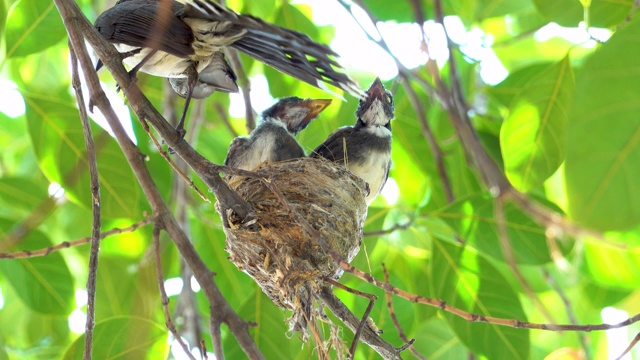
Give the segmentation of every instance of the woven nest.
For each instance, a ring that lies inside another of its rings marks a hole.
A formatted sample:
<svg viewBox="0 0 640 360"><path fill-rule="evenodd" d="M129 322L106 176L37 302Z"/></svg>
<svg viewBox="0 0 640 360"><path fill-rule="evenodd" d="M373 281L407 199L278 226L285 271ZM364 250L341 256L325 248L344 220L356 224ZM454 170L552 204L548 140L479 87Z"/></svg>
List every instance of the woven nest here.
<svg viewBox="0 0 640 360"><path fill-rule="evenodd" d="M349 263L358 252L362 241L362 229L367 211L365 202L366 184L343 167L325 160L305 158L262 165L255 170L262 178L234 177L228 180L229 186L254 207L257 214L257 222L250 224L241 224L229 217L229 227L224 229L226 236L226 249L230 255L229 260L255 280L266 294L277 306L294 311L290 321L291 330L300 331L306 339L306 324L315 316L313 302L326 278L337 280L342 274L342 270L330 254L331 250Z"/></svg>

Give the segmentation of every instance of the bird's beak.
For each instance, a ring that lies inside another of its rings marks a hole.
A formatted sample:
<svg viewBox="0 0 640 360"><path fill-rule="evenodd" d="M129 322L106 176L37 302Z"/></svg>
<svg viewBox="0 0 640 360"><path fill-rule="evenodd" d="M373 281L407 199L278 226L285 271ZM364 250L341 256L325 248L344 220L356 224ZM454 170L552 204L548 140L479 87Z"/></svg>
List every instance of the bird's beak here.
<svg viewBox="0 0 640 360"><path fill-rule="evenodd" d="M385 88L381 81L379 77L377 77L370 87L366 92L368 97L378 98L379 100L383 101L386 93Z"/></svg>
<svg viewBox="0 0 640 360"><path fill-rule="evenodd" d="M302 102L300 106L303 106L309 109L309 112L301 122L307 124L312 120L318 116L325 108L327 108L332 101L331 99L309 99Z"/></svg>

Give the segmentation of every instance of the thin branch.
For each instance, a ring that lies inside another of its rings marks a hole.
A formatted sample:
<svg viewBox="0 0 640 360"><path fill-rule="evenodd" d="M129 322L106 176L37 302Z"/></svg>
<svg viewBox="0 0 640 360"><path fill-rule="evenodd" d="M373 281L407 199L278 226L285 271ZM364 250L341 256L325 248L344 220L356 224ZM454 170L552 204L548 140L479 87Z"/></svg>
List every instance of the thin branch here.
<svg viewBox="0 0 640 360"><path fill-rule="evenodd" d="M254 129L256 124L250 95L251 89L251 83L247 76L241 61L237 50L228 48L226 52L230 60L232 66L238 78L239 87L242 94L245 106L245 113L247 134L249 133Z"/></svg>
<svg viewBox="0 0 640 360"><path fill-rule="evenodd" d="M142 126L143 128L150 138L159 152L159 153L184 182L188 184L200 197L203 201L210 202L210 200L197 188L195 184L185 173L184 169L179 168L171 158L168 153L152 133L149 128L148 124L144 121L142 121ZM189 134L189 132L186 133Z"/></svg>
<svg viewBox="0 0 640 360"><path fill-rule="evenodd" d="M70 46L70 57L72 77L72 85L75 92L79 110L86 150L90 179L90 189L92 200L92 230L90 252L88 268L88 276L86 288L88 296L87 309L87 316L85 326L85 334L83 356L84 359L91 359L93 347L93 332L95 325L95 303L99 248L100 242L101 216L100 185L97 164L97 159L95 146L89 120L86 111L85 103L78 70L78 61L75 53Z"/></svg>
<svg viewBox="0 0 640 360"><path fill-rule="evenodd" d="M388 310L393 323L400 337L405 343L409 343L410 341L402 329L401 325L398 320L393 307L392 297L389 292L385 292L385 296ZM417 358L421 360L426 360L426 357L425 357L417 351L412 344L409 348L412 353ZM383 262L382 267L385 279L385 282L389 283L389 274L387 268Z"/></svg>
<svg viewBox="0 0 640 360"><path fill-rule="evenodd" d="M194 360L195 359L190 350L183 340L175 326L171 318L171 315L169 307L169 299L166 293L162 271L162 267L160 251L160 227L156 224L153 229L153 242L156 267L156 276L158 283L166 325L169 330L175 339L179 344L189 359ZM183 285L187 287L187 284Z"/></svg>
<svg viewBox="0 0 640 360"><path fill-rule="evenodd" d="M249 325L236 314L221 293L213 279L213 274L203 262L171 214L143 161L143 155L128 137L100 87L99 81L84 45L83 36L91 45L120 85L140 119L147 118L173 149L177 148L179 137L177 133L157 112L135 84L131 83L130 77L116 57L117 51L100 36L83 15L76 3L70 0L54 0L69 34L72 46L80 60L92 98L107 120L157 218L158 223L169 235L176 245L182 256L187 260L211 306L224 314L225 321L247 355L252 359L264 359L247 330ZM239 204L238 209L250 211L243 204ZM222 348L215 348L216 353L223 354ZM187 142L181 141L184 147ZM218 194L218 189L213 189Z"/></svg>
<svg viewBox="0 0 640 360"><path fill-rule="evenodd" d="M363 234L364 237L369 237L386 235L394 232L400 230L405 230L412 226L414 224L414 220L412 217L412 219L406 222L401 224L399 223L392 226L391 228L373 231L365 232Z"/></svg>
<svg viewBox="0 0 640 360"><path fill-rule="evenodd" d="M369 322L369 316L373 307L374 303L377 298L375 295L369 294L350 288L331 279L325 278L324 280L328 283L332 285L350 293L358 296L363 297L369 300L368 306L366 308L359 325L354 333L354 337L351 345L349 349L349 359L352 360L354 357L358 342L364 328ZM375 332L381 333L379 330Z"/></svg>
<svg viewBox="0 0 640 360"><path fill-rule="evenodd" d="M361 320L350 311L333 293L329 286L324 286L320 293L320 297L323 302L337 318L341 320L349 329L355 333L360 325ZM401 350L384 341L380 336L369 327L365 326L362 330L361 337L365 343L375 350L377 353L385 359L399 359L399 355Z"/></svg>
<svg viewBox="0 0 640 360"><path fill-rule="evenodd" d="M0 253L0 259L12 259L29 258L47 256L53 252L72 247L86 244L91 242L92 237L87 237L68 242L66 241L57 245L50 246L42 249L30 251L23 251L11 253ZM116 228L100 234L99 239L102 240L110 236L111 236L134 231L143 226L147 225L153 221L153 217L148 217L126 228Z"/></svg>
<svg viewBox="0 0 640 360"><path fill-rule="evenodd" d="M563 290L546 269L542 269L543 276L552 289L558 294L562 301L569 320L572 324L576 325L578 322L569 300ZM590 358L589 353L589 349L587 344L588 340L585 334L579 334L578 336L581 346L586 357L588 359Z"/></svg>
<svg viewBox="0 0 640 360"><path fill-rule="evenodd" d="M621 355L616 358L615 360L621 360L625 355L629 353L638 342L640 342L640 333L638 333L631 342L627 348L623 351Z"/></svg>
<svg viewBox="0 0 640 360"><path fill-rule="evenodd" d="M598 331L626 327L640 321L640 313L635 315L624 321L617 324L591 324L585 325L533 323L514 319L500 318L471 313L449 305L443 300L425 297L420 295L414 294L398 288L387 282L378 280L370 274L364 272L341 260L339 264L343 270L352 274L364 281L382 289L387 292L405 299L411 302L438 308L452 314L471 322L487 323L514 328L520 328L553 331Z"/></svg>

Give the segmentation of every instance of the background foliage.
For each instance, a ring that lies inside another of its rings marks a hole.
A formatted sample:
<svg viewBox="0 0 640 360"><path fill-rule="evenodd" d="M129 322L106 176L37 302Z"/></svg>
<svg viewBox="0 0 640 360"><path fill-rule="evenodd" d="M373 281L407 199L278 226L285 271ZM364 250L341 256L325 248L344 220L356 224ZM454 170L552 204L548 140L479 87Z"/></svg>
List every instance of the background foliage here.
<svg viewBox="0 0 640 360"><path fill-rule="evenodd" d="M421 106L412 106L405 87L387 81L394 92L396 108L391 176L399 186L399 200L390 204L381 197L370 208L365 231L375 231L401 225L399 230L368 238L353 265L383 279L381 262L391 270L390 283L407 291L444 300L450 305L485 315L539 322L551 322L532 298L538 298L555 323L602 323L601 309L612 306L633 315L640 312L640 125L640 26L632 1L519 0L515 1L446 0L444 13L458 16L467 30L479 29L510 75L496 86L482 82L479 63L456 47L453 53L473 124L484 146L518 190L583 227L603 235L603 239L542 227L525 211L510 203L505 209L509 240L519 267L534 295L528 294L505 262L498 239L493 198L473 167L438 98L428 97L424 87L412 82ZM9 96L14 83L24 102L25 112L13 118L0 111L0 252L37 249L91 235L89 179L80 122L70 86L66 33L53 2L38 0L0 0L1 53L0 74L1 101L21 102ZM34 259L0 260L0 359L69 359L82 357L82 337L70 324L84 309L81 290L86 286L88 244ZM111 237L102 242L98 280L95 358L160 358L166 351L167 336L150 253L151 227ZM472 353L483 359L538 359L562 353L569 358L604 358L609 351L619 355L639 330L637 324L622 331L622 342L609 349L605 333L553 333L476 324L394 297L393 304L399 322L420 353L431 359L461 359ZM217 275L217 283L243 319L259 323L251 332L267 359L304 359L315 356L312 348L286 336L285 313L274 306L248 277L227 260L219 215L190 191L185 222L198 252ZM116 142L97 125L93 128L98 150L104 231L138 222L150 209ZM308 7L275 0L245 1L229 1L230 7L297 30L327 44L333 37L332 27L314 27ZM230 106L227 94L215 94L204 102L204 121L191 143L209 160L221 163L233 136L215 108ZM309 150L337 127L353 123L356 100L348 96L346 102L336 101L298 139ZM243 57L243 64L249 75L265 73L272 96L328 97L323 93ZM147 163L166 200L172 200L176 178L134 118L132 124L139 148L149 157ZM542 40L534 34L551 21L566 27L586 26L610 29L612 38L597 43L591 38L577 44L556 36ZM402 342L394 328L381 290L345 274L343 284L379 296L371 315L387 341L400 346ZM415 22L417 17L412 1L367 1L363 1L380 21ZM417 111L424 113L441 149L455 199L448 200L431 150L417 121ZM163 80L144 75L137 82L159 110L166 108ZM180 277L179 254L165 238L163 249L165 279ZM110 4L82 0L78 3L91 21ZM224 345L230 359L242 358L243 353L223 326ZM340 298L359 315L367 300L336 290ZM198 291L194 296L205 329L209 306ZM377 75L354 70L351 75L365 88ZM422 1L424 19L434 19L433 2ZM377 358L369 348L360 344L357 358ZM230 118L234 130L244 134L244 118ZM418 77L434 81L426 66L414 68ZM448 62L438 70L445 82L451 82ZM106 89L116 87L107 72L101 72ZM52 183L60 184L65 192L52 197ZM345 329L344 340L353 336ZM172 296L172 310L178 301Z"/></svg>

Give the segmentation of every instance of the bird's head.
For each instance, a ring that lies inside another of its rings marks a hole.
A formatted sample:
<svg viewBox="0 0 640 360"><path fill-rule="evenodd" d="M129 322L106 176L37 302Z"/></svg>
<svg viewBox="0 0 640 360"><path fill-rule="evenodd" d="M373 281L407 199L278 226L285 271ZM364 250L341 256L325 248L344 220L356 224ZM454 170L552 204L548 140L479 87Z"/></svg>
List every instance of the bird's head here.
<svg viewBox="0 0 640 360"><path fill-rule="evenodd" d="M376 79L360 100L356 115L359 120L363 122L365 126L382 126L389 127L390 122L394 115L394 104L392 94L386 90L379 78Z"/></svg>
<svg viewBox="0 0 640 360"><path fill-rule="evenodd" d="M290 133L294 135L306 128L310 122L318 116L331 102L331 100L323 99L303 99L296 97L288 97L281 99L275 104L262 113L262 118L266 120L270 118L283 124Z"/></svg>

